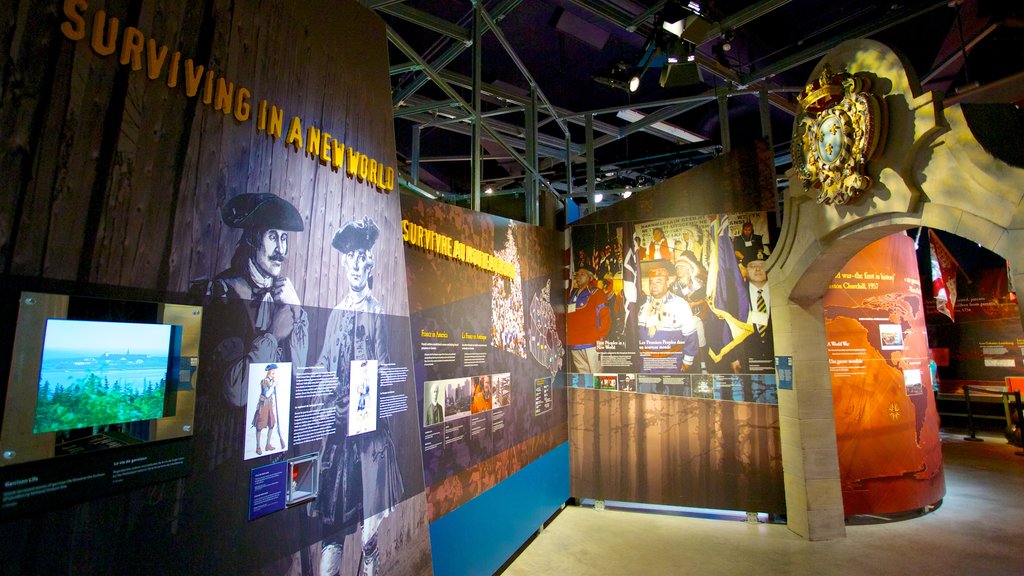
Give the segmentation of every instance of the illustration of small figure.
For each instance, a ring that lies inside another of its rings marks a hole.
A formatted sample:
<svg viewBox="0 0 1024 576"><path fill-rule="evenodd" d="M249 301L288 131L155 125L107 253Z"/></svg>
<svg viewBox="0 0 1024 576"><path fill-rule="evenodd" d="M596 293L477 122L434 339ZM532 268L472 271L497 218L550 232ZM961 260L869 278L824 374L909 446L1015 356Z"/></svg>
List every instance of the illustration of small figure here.
<svg viewBox="0 0 1024 576"><path fill-rule="evenodd" d="M252 426L256 428L256 453L260 456L263 452L261 438L262 431L267 428L267 437L265 448L268 452L276 450L272 443L271 430L277 427L276 401L276 375L277 365L272 363L266 366L266 375L260 382L261 389L259 398L252 422ZM282 440L282 449L284 448Z"/></svg>

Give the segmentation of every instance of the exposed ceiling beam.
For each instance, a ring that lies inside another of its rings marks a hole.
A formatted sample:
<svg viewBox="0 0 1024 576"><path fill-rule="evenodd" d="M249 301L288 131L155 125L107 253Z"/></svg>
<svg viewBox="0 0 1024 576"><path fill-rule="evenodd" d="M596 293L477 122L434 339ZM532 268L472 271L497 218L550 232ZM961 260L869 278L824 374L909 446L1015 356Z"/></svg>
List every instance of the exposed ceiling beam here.
<svg viewBox="0 0 1024 576"><path fill-rule="evenodd" d="M538 98L546 109L555 120L567 138L570 137L568 129L564 121L560 119L547 98L525 65L519 57L506 38L501 30L486 11L481 9L481 15L494 36L499 42L533 89L535 90Z"/></svg>
<svg viewBox="0 0 1024 576"><path fill-rule="evenodd" d="M921 0L908 7L895 10L883 17L873 22L849 29L843 32L830 35L824 40L787 57L782 58L751 73L740 75L740 84L750 86L801 64L820 57L839 44L849 39L864 38L920 16L937 8L945 7L949 4L949 0Z"/></svg>
<svg viewBox="0 0 1024 576"><path fill-rule="evenodd" d="M372 10L383 8L404 2L404 0L359 0L362 5Z"/></svg>
<svg viewBox="0 0 1024 576"><path fill-rule="evenodd" d="M484 83L481 88L482 92L497 98L501 101L510 102L525 106L527 99L522 96L503 89L492 84ZM471 88L471 79L463 75L446 70L440 72L441 77L451 84L466 88ZM562 118L570 122L583 125L582 116L557 106L552 109ZM594 129L606 134L614 134L618 132L619 128L611 124L594 120ZM547 110L541 109L537 112L544 112Z"/></svg>
<svg viewBox="0 0 1024 576"><path fill-rule="evenodd" d="M431 61L430 65L436 70L442 70L469 47L465 42L452 42L441 55ZM398 90L393 96L393 104L396 106L415 93L428 82L428 78L422 71L406 85ZM499 21L515 9L523 0L503 0L492 11L493 20ZM485 23L484 32L490 29Z"/></svg>
<svg viewBox="0 0 1024 576"><path fill-rule="evenodd" d="M471 43L470 32L464 27L444 20L426 12L404 5L399 4L378 8L378 10L407 21L411 22L429 30L442 34L462 43Z"/></svg>
<svg viewBox="0 0 1024 576"><path fill-rule="evenodd" d="M766 15L779 8L791 2L791 0L763 0L725 17L719 22L713 25L705 36L697 45L701 44L714 40L721 36L724 31L734 30L759 18Z"/></svg>
<svg viewBox="0 0 1024 576"><path fill-rule="evenodd" d="M644 129L650 128L655 124L667 120L704 104L706 101L679 104L672 106L668 106L647 115L643 119L633 122L620 130L620 139L631 134Z"/></svg>
<svg viewBox="0 0 1024 576"><path fill-rule="evenodd" d="M945 104L949 106L959 103L1006 103L1015 104L1024 103L1024 72L1020 72L996 81L980 86L965 89L952 96L945 98Z"/></svg>
<svg viewBox="0 0 1024 576"><path fill-rule="evenodd" d="M408 120L425 125L430 124L437 128L467 136L472 134L470 123L471 117L467 116L461 118L456 122L450 122L431 124L435 117L425 114L417 114L404 117ZM504 135L502 139L514 148L525 150L525 140L522 127L498 121L490 120L483 124L488 128ZM538 141L539 153L544 156L565 160L565 143L563 139L542 134L538 134ZM574 144L572 148L572 154L577 155L582 153L582 146ZM497 139L489 138L485 135L484 140L500 143Z"/></svg>
<svg viewBox="0 0 1024 576"><path fill-rule="evenodd" d="M718 61L698 52L697 64L706 71L725 81L741 88L766 86L770 90L769 102L776 107L794 116L796 108L794 104L778 94L771 93L771 89L776 87L762 78L746 81L736 72L722 65ZM702 44L720 37L723 31L735 29L767 14L789 3L792 0L762 0L731 15L723 18L721 22L715 24L698 44ZM628 31L640 33L645 36L649 33L650 26L642 28L637 24L650 9L635 17L603 0L570 0L575 4L598 15Z"/></svg>
<svg viewBox="0 0 1024 576"><path fill-rule="evenodd" d="M393 115L396 119L417 114L433 112L453 108L459 108L460 104L453 100L448 100L444 101L425 101L412 105L407 105L394 109Z"/></svg>
<svg viewBox="0 0 1024 576"><path fill-rule="evenodd" d="M999 28L1000 23L992 23L964 44L961 49L955 50L928 72L920 81L922 85L930 82L934 79L951 65L958 64L957 71L962 67L962 61L966 53L971 51L981 41Z"/></svg>

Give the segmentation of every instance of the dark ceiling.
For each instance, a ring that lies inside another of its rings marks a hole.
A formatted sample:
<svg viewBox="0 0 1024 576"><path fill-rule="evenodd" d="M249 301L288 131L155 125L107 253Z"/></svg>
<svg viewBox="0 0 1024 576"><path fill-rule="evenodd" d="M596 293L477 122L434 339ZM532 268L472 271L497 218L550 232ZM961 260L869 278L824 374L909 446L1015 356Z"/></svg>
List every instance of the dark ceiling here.
<svg viewBox="0 0 1024 576"><path fill-rule="evenodd" d="M488 0L483 3L483 24L495 23L501 33L485 32L481 46L481 108L490 131L483 131L481 190L492 188L495 195L523 194L525 170L506 147L523 157L529 131L523 104L529 102L530 77L538 91L539 172L550 188L564 198L569 189L566 183L566 130L573 150L572 191L580 203L586 191L586 133L583 113L592 111L596 189L605 192L605 203L616 201L626 189L648 186L720 154L724 147L745 145L763 134L763 109L767 109L780 173L786 168L796 94L819 59L836 44L851 38L870 38L884 42L905 54L926 90L940 91L947 101L1024 103L1024 2L1003 0L761 0L702 0L698 20L691 19L685 36L694 41L696 64L674 66L665 88L658 82L673 44L651 32L678 0ZM470 114L458 101L472 104L473 5L466 0L362 0L375 11L389 24L391 74L399 162L410 173L413 157L418 158L418 186L439 193L443 199L466 203L473 189ZM690 133L682 138L658 130L661 124L622 117L616 109L634 109ZM617 73L623 82L639 70L644 72L636 93L615 85ZM726 94L728 137L723 142L719 94ZM419 132L418 157L414 152L414 133ZM491 130L505 140L505 147L494 140ZM762 106L760 91L766 90L767 104Z"/></svg>

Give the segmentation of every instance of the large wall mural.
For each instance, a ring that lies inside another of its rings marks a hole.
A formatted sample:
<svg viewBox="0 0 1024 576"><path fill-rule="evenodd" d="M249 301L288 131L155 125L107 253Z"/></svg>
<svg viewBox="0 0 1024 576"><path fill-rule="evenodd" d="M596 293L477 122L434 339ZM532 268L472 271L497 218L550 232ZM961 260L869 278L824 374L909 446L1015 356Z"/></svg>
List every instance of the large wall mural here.
<svg viewBox="0 0 1024 576"><path fill-rule="evenodd" d="M0 222L0 270L15 299L21 285L115 298L203 305L202 337L198 352L190 476L75 507L16 520L0 546L16 572L212 574L239 573L290 574L429 573L431 568L421 453L419 401L414 373L405 274L383 22L354 2L219 2L174 6L166 3L69 0L23 6L2 24L9 46L7 97L0 110L11 135L2 151L5 179ZM304 481L320 486L317 498L295 497ZM87 544L74 535L87 528L92 536ZM26 471L7 466L4 479Z"/></svg>
<svg viewBox="0 0 1024 576"><path fill-rule="evenodd" d="M572 493L578 497L767 512L784 511L777 386L766 262L772 251L772 214L756 208L759 194L750 194L744 204L728 194L736 174L758 174L757 157L738 153L661 185L686 189L688 181L711 184L715 180L726 189L717 205L704 200L691 204L683 200L665 201L667 190L644 192L620 212L636 219L621 222L584 220L572 227L568 277L567 312ZM732 212L693 212L702 208L731 208ZM761 180L755 176L749 180L756 187Z"/></svg>

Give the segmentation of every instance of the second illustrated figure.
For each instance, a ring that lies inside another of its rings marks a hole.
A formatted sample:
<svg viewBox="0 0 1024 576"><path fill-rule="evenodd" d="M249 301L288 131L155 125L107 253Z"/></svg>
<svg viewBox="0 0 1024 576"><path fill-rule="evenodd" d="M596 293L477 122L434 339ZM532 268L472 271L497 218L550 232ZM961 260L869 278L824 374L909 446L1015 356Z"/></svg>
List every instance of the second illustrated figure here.
<svg viewBox="0 0 1024 576"><path fill-rule="evenodd" d="M379 228L370 217L345 223L335 234L331 245L341 253L348 289L341 301L331 312L318 364L338 377L337 389L325 400L335 408L335 431L323 441L320 456L321 468L320 495L315 503L326 533L338 530L323 540L320 571L324 575L338 574L344 553L343 544L345 537L360 527L361 556L360 574L376 574L380 561L377 533L380 526L403 496L403 484L391 431L390 417L378 418L379 425L371 431L349 435L349 404L354 396L350 390L354 368L375 360L379 367L389 362L388 336L383 307L373 294L374 246L379 236ZM373 373L370 384L376 386L377 376Z"/></svg>

